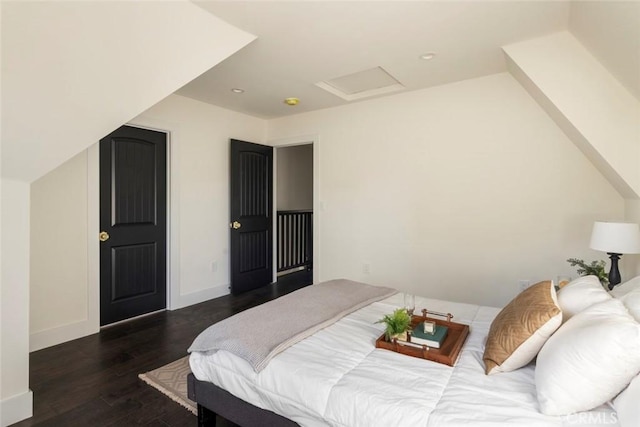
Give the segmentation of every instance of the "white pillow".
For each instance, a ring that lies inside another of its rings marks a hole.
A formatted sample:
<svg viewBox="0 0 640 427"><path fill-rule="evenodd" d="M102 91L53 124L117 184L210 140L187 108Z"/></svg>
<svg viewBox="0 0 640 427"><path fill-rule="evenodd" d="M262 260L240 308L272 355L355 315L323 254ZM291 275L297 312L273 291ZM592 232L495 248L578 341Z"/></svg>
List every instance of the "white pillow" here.
<svg viewBox="0 0 640 427"><path fill-rule="evenodd" d="M619 299L625 306L629 311L632 316L636 319L636 321L640 322L640 287L627 293Z"/></svg>
<svg viewBox="0 0 640 427"><path fill-rule="evenodd" d="M593 305L611 299L611 297L601 284L598 278L592 274L588 276L580 277L572 281L557 292L558 303L562 310L563 314L563 323L576 314Z"/></svg>
<svg viewBox="0 0 640 427"><path fill-rule="evenodd" d="M640 375L638 375L632 381L626 389L615 398L613 405L617 413L619 423L623 427L637 427L640 420Z"/></svg>
<svg viewBox="0 0 640 427"><path fill-rule="evenodd" d="M627 311L621 301L614 298L587 308L573 317L557 330L545 344L538 355L535 376L538 401L542 412L548 415L566 415L595 408L616 396L640 371L640 325Z"/></svg>
<svg viewBox="0 0 640 427"><path fill-rule="evenodd" d="M628 293L640 289L640 276L637 276L632 279L616 286L610 292L611 295L617 298L621 298Z"/></svg>

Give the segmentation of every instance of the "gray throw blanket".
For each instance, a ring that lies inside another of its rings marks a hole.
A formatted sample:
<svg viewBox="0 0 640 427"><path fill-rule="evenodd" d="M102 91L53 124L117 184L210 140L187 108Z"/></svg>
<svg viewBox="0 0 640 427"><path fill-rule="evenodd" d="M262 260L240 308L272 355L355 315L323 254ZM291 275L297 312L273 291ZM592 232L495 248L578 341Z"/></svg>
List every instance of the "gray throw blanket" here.
<svg viewBox="0 0 640 427"><path fill-rule="evenodd" d="M230 352L244 359L251 364L255 371L259 372L264 369L271 359L284 350L316 332L334 323L346 315L372 303L397 293L395 289L373 286L348 280L340 279L309 286L223 320L209 327L196 338L187 352L208 352L223 350Z"/></svg>

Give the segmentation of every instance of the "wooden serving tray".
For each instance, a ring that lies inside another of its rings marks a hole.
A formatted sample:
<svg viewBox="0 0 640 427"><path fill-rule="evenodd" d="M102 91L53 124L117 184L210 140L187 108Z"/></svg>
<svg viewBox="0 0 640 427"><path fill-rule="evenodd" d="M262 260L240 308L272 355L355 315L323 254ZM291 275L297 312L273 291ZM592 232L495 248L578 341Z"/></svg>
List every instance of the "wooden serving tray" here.
<svg viewBox="0 0 640 427"><path fill-rule="evenodd" d="M411 325L412 328L418 324L426 320L433 321L437 324L449 328L447 336L439 349L427 346L415 347L415 345L407 345L402 341L394 340L391 342L386 341L384 334L376 340L376 347L393 351L410 356L430 360L439 363L445 364L449 366L453 366L457 360L461 349L469 333L469 326L445 320L422 316L413 315Z"/></svg>

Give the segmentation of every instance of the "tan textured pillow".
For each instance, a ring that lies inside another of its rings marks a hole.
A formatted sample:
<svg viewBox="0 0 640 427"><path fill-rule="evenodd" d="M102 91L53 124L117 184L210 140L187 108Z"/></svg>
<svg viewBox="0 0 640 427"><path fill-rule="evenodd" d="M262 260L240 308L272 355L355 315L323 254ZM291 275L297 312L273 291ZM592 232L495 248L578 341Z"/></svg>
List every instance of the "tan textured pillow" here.
<svg viewBox="0 0 640 427"><path fill-rule="evenodd" d="M502 310L493 321L490 328L483 357L485 363L487 375L503 372L509 372L527 365L537 354L547 340L562 323L562 311L558 305L555 288L552 281L544 281L530 287L521 293L506 306Z"/></svg>

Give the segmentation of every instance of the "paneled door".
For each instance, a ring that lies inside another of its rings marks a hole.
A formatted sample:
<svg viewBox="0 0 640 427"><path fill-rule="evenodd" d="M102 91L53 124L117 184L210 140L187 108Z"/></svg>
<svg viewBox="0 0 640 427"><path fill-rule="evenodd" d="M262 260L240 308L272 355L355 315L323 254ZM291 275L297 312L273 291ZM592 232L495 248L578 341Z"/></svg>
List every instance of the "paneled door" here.
<svg viewBox="0 0 640 427"><path fill-rule="evenodd" d="M271 147L232 139L230 150L230 251L231 291L235 294L258 288L272 282L273 261L272 238L273 218L272 213L273 193L272 189L273 175L273 148Z"/></svg>
<svg viewBox="0 0 640 427"><path fill-rule="evenodd" d="M100 302L100 326L166 308L166 285L167 171L167 137L165 133L127 126L123 126L104 138L100 140L100 228Z"/></svg>

